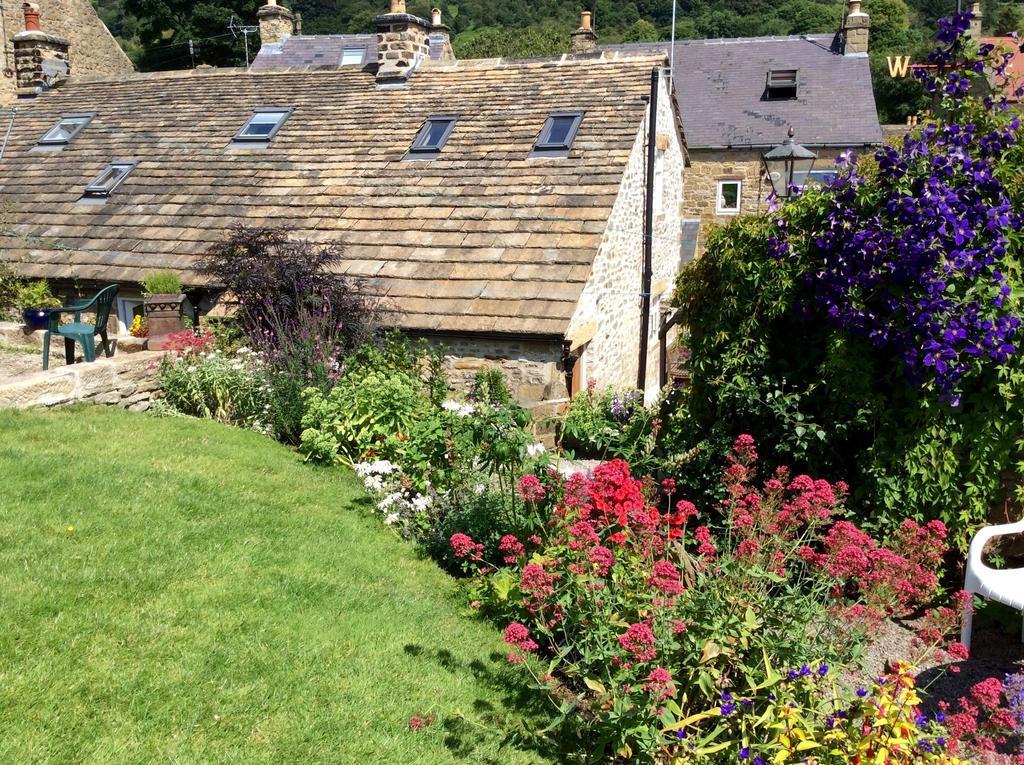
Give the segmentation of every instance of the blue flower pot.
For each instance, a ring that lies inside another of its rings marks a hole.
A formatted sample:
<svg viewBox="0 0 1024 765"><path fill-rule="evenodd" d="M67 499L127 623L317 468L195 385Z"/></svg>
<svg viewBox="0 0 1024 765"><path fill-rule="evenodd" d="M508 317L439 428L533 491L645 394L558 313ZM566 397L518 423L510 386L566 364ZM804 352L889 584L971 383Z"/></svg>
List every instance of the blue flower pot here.
<svg viewBox="0 0 1024 765"><path fill-rule="evenodd" d="M46 331L49 327L51 309L25 309L22 315L25 326L34 331Z"/></svg>

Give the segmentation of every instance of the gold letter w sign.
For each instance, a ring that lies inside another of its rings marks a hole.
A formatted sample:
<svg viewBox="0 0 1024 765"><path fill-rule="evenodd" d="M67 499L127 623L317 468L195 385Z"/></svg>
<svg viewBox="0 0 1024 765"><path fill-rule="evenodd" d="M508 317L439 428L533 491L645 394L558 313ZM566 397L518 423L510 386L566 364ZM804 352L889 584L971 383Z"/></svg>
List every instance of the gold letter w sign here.
<svg viewBox="0 0 1024 765"><path fill-rule="evenodd" d="M911 56L887 56L887 62L890 75L893 78L903 78L907 76L910 65Z"/></svg>

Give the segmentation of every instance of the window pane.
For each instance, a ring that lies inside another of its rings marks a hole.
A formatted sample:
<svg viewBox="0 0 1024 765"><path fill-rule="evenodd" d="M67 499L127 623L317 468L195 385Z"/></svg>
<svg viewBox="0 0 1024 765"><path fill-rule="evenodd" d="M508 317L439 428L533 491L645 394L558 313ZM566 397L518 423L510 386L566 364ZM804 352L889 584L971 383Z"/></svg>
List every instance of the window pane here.
<svg viewBox="0 0 1024 765"><path fill-rule="evenodd" d="M449 121L432 121L427 124L424 144L432 148L440 148L440 144L449 126Z"/></svg>
<svg viewBox="0 0 1024 765"><path fill-rule="evenodd" d="M269 138L274 132L283 122L287 116L287 112L280 111L278 112L256 112L238 135L253 138Z"/></svg>
<svg viewBox="0 0 1024 765"><path fill-rule="evenodd" d="M364 57L364 48L358 47L360 48L346 48L343 50L342 65L350 65L363 63Z"/></svg>
<svg viewBox="0 0 1024 765"><path fill-rule="evenodd" d="M553 117L549 134L545 143L563 146L567 146L571 130L576 118L573 116L561 116L559 117Z"/></svg>
<svg viewBox="0 0 1024 765"><path fill-rule="evenodd" d="M723 183L720 187L720 208L724 210L733 210L738 209L739 205L740 184L733 182L731 183Z"/></svg>
<svg viewBox="0 0 1024 765"><path fill-rule="evenodd" d="M46 133L41 140L41 142L68 142L81 130L82 126L88 122L88 118L71 118L67 119L63 119Z"/></svg>

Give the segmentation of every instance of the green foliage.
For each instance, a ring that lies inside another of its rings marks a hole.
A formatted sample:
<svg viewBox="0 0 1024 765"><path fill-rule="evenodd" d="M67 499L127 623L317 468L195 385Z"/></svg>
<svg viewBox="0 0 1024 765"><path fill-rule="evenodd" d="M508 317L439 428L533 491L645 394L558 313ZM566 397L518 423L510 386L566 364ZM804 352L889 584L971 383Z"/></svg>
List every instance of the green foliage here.
<svg viewBox="0 0 1024 765"><path fill-rule="evenodd" d="M684 478L697 477L713 497L720 489L709 481L729 435L744 432L757 434L769 461L844 480L854 487L851 508L867 528L887 533L906 519L941 519L949 525L955 545L964 546L975 528L1004 500L1024 461L1024 369L1018 353L1002 364L983 356L955 406L941 396L933 384L912 384L895 352L874 347L867 339L837 329L815 312L809 275L817 273L816 238L829 207L829 190L810 191L782 208L796 255L777 258L768 250L779 229L770 215L741 218L709 234L707 255L687 267L680 277L675 300L685 314L692 387L672 402L661 444L671 464L680 464ZM1006 182L1015 211L1024 207L1021 181L1024 150L1015 145L998 160L995 174ZM857 187L856 198L866 220L877 214L881 185L869 161L860 168L866 182ZM1021 236L1013 232L1007 253L997 266L1007 275L1017 306L1024 290L1020 268ZM991 120L974 105L957 120L991 130ZM966 282L956 286L964 294L987 289L982 274L976 287Z"/></svg>
<svg viewBox="0 0 1024 765"><path fill-rule="evenodd" d="M655 466L654 453L655 440L654 423L658 413L658 407L646 408L643 403L643 394L637 390L620 394L609 390L600 393L589 389L573 398L560 428L561 446L570 451L574 457L588 459L624 459L640 474L652 472Z"/></svg>
<svg viewBox="0 0 1024 765"><path fill-rule="evenodd" d="M21 309L48 309L57 308L62 305L62 301L53 294L47 280L23 280L16 286L15 306Z"/></svg>
<svg viewBox="0 0 1024 765"><path fill-rule="evenodd" d="M144 295L148 296L171 294L176 295L181 292L181 280L179 275L175 271L169 270L160 270L148 273L142 281Z"/></svg>
<svg viewBox="0 0 1024 765"><path fill-rule="evenodd" d="M457 36L452 43L457 56L464 59L506 57L538 57L560 55L568 52L568 34L565 27L549 23L509 29L495 26L484 27L471 30Z"/></svg>
<svg viewBox="0 0 1024 765"><path fill-rule="evenodd" d="M274 436L271 413L271 394L266 367L258 357L244 349L233 356L227 356L218 351L207 353L185 353L179 356L168 354L161 363L158 375L163 397L157 404L157 411L163 410L199 418L210 419Z"/></svg>
<svg viewBox="0 0 1024 765"><path fill-rule="evenodd" d="M21 307L19 298L22 280L17 275L10 266L5 263L0 263L0 316L13 315Z"/></svg>

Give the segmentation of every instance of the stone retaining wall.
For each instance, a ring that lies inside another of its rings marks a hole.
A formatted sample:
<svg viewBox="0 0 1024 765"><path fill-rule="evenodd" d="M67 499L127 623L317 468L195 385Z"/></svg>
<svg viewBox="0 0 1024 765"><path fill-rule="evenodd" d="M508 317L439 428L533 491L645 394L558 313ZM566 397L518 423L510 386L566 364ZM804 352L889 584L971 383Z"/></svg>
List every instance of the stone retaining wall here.
<svg viewBox="0 0 1024 765"><path fill-rule="evenodd" d="M140 352L119 357L53 368L47 371L26 376L0 386L0 408L52 407L80 403L91 403L117 406L135 411L149 409L152 399L158 395L159 387L156 376L156 369L163 354L156 352Z"/></svg>

